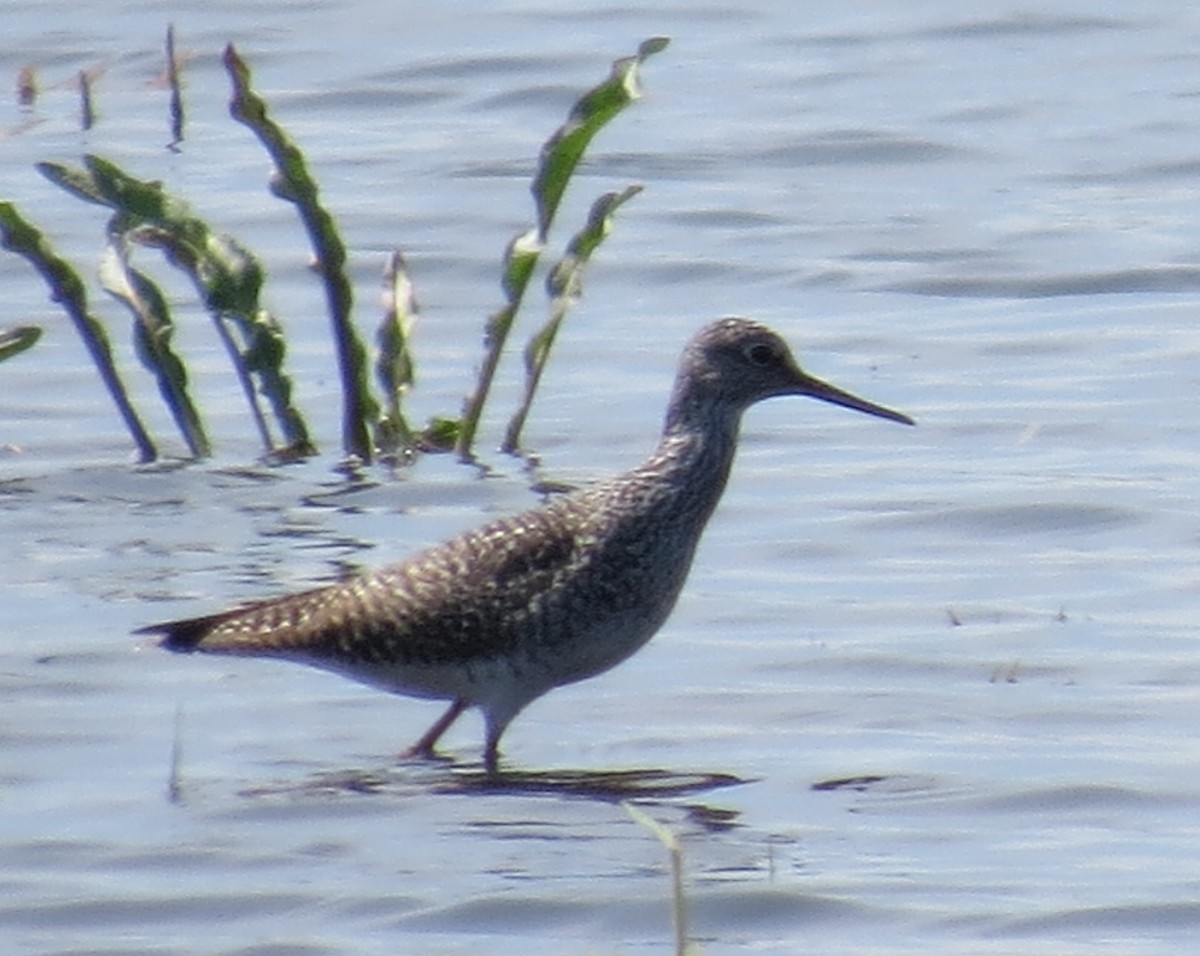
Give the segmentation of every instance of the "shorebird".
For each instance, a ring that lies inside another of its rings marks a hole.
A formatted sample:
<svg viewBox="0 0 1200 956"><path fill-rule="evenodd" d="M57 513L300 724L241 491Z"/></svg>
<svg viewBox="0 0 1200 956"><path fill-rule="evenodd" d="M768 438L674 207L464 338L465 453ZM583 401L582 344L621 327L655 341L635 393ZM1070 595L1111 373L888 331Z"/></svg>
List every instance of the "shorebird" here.
<svg viewBox="0 0 1200 956"><path fill-rule="evenodd" d="M606 672L641 648L666 621L684 584L698 541L725 488L734 457L742 413L754 403L775 396L807 396L900 423L913 424L909 416L859 398L803 372L778 334L747 319L729 318L704 326L683 351L659 445L646 461L626 473L460 535L393 566L303 593L259 601L207 616L150 625L138 633L162 633L161 647L174 651L289 659L331 671L391 692L451 702L447 710L405 755L433 757L438 739L469 706L479 707L485 722L484 767L489 776L497 775L500 737L519 711L548 690Z"/></svg>

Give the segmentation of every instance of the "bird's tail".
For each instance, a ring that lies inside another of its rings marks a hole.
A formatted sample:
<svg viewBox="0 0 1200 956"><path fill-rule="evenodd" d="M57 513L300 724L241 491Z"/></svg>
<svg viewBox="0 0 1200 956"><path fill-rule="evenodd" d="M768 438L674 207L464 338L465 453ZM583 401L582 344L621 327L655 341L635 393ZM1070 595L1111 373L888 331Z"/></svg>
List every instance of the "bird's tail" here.
<svg viewBox="0 0 1200 956"><path fill-rule="evenodd" d="M134 634L155 634L162 635L159 646L170 651L180 653L190 653L196 651L203 640L215 627L232 616L233 612L224 612L201 617L164 622L153 624L135 630Z"/></svg>

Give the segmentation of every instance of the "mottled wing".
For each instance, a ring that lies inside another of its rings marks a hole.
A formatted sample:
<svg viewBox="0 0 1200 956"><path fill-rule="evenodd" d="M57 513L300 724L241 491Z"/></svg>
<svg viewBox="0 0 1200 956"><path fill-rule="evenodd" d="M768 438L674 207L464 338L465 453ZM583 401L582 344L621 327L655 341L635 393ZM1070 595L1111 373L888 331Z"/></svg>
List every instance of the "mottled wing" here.
<svg viewBox="0 0 1200 956"><path fill-rule="evenodd" d="M281 598L257 602L210 616L151 625L142 632L164 634L163 646L171 650L295 658L332 666L340 663L370 665L438 664L498 657L510 652L526 631L539 603L569 579L579 551L569 509L536 509L471 531L399 564L341 583Z"/></svg>

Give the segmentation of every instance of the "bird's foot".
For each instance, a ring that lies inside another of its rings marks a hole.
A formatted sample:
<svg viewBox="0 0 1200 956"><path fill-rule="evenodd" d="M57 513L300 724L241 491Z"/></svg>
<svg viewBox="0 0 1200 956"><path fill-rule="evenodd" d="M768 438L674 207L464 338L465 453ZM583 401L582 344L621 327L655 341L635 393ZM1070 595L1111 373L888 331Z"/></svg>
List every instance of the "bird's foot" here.
<svg viewBox="0 0 1200 956"><path fill-rule="evenodd" d="M404 750L398 756L399 762L412 762L421 761L425 762L452 763L454 758L438 752L431 746L423 746L418 744Z"/></svg>

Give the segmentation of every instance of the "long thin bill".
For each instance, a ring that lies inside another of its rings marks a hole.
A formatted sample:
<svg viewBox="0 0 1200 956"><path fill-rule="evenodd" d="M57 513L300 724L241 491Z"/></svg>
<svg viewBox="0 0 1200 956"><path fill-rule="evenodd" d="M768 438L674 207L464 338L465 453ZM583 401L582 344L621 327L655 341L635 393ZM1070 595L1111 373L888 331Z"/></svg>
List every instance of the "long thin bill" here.
<svg viewBox="0 0 1200 956"><path fill-rule="evenodd" d="M915 425L915 421L905 414L860 398L821 380L804 374L803 393L814 398L850 409L908 425Z"/></svg>

